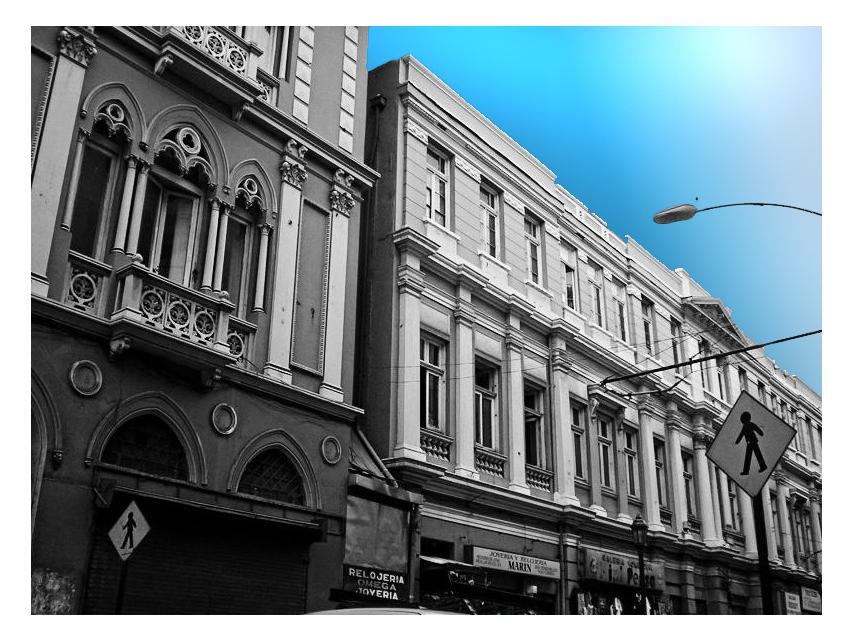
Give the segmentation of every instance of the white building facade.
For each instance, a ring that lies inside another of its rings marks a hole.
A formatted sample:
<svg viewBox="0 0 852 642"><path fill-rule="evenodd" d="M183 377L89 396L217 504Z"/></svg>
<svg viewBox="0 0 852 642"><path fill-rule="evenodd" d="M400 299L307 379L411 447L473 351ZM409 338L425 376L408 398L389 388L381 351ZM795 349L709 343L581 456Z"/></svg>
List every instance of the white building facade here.
<svg viewBox="0 0 852 642"><path fill-rule="evenodd" d="M421 604L453 609L453 596L464 595L465 607L480 612L598 613L635 611L638 581L630 525L638 513L649 523L648 577L651 610L661 613L760 613L756 536L750 498L707 459L707 447L742 389L757 397L797 430L795 439L762 495L773 574L776 613L804 589L811 612L821 589L821 398L801 381L775 367L760 350L605 385L603 380L754 345L734 324L729 310L681 269L669 270L631 238L621 239L555 180L556 176L413 58L406 57L370 71L368 95L374 97L366 136L367 162L382 175L371 198L372 215L364 236L360 381L367 436L394 475L425 498L421 516L419 595Z"/></svg>

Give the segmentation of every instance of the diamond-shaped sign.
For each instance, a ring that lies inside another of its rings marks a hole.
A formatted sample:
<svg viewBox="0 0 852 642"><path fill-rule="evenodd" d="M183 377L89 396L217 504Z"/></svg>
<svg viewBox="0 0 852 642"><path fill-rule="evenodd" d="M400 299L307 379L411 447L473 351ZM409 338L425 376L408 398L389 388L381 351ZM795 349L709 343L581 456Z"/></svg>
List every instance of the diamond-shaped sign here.
<svg viewBox="0 0 852 642"><path fill-rule="evenodd" d="M126 561L150 531L150 527L134 500L128 506L108 533L109 537L122 560Z"/></svg>
<svg viewBox="0 0 852 642"><path fill-rule="evenodd" d="M750 496L754 497L758 495L795 435L795 430L780 419L755 398L746 392L742 392L732 408L707 452L707 456Z"/></svg>

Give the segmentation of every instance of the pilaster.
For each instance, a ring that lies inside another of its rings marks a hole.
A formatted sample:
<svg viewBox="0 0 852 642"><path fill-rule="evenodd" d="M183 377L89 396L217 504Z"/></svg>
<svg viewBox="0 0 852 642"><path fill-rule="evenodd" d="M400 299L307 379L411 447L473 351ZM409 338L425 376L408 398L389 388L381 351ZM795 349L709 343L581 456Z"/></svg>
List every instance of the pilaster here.
<svg viewBox="0 0 852 642"><path fill-rule="evenodd" d="M455 334L455 412L455 442L456 453L455 472L461 476L478 479L479 475L475 468L474 446L476 439L475 431L474 384L475 366L473 328L475 317L475 311L470 301L470 289L460 284L457 289L457 304L454 312Z"/></svg>
<svg viewBox="0 0 852 642"><path fill-rule="evenodd" d="M712 439L712 435L703 418L699 422L699 430L693 434L693 450L695 461L695 469L697 480L699 512L701 520L701 538L707 546L719 547L724 543L720 533L716 531L715 522L712 506L712 494L710 480L710 474L707 456L707 448Z"/></svg>
<svg viewBox="0 0 852 642"><path fill-rule="evenodd" d="M553 376L553 392L551 401L554 421L553 429L555 489L554 500L563 505L579 505L579 500L576 496L574 481L574 464L575 460L574 443L571 425L570 382L571 362L564 348L555 346L557 339L552 337L550 358Z"/></svg>
<svg viewBox="0 0 852 642"><path fill-rule="evenodd" d="M264 368L265 375L288 384L292 382L290 363L297 252L301 219L302 199L302 186L307 176L304 162L307 148L292 139L287 143L285 154L281 165L280 204L280 221L277 232L277 242L273 270L272 300L270 304L270 329L268 355Z"/></svg>
<svg viewBox="0 0 852 642"><path fill-rule="evenodd" d="M645 518L651 531L663 531L664 527L661 521L659 499L656 482L656 468L652 427L651 425L653 410L651 406L641 402L638 408L639 426L640 455L642 462L641 471L644 495L644 506Z"/></svg>
<svg viewBox="0 0 852 642"><path fill-rule="evenodd" d="M505 374L506 384L503 388L508 391L508 445L507 449L509 470L509 488L514 491L526 494L530 493L529 487L526 482L525 430L523 401L524 395L523 366L523 337L519 329L519 322L513 315L505 339L505 362L503 370Z"/></svg>

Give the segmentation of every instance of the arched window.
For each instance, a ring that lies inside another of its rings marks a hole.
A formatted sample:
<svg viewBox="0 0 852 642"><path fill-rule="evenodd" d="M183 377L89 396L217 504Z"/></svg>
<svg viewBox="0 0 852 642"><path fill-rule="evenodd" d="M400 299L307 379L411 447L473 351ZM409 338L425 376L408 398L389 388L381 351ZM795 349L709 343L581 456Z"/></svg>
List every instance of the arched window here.
<svg viewBox="0 0 852 642"><path fill-rule="evenodd" d="M302 479L297 469L283 450L279 448L270 448L263 451L252 459L247 465L241 477L238 492L293 504L306 505L306 497Z"/></svg>
<svg viewBox="0 0 852 642"><path fill-rule="evenodd" d="M210 155L200 135L191 126L178 126L167 132L158 143L155 155L155 165L147 182L136 250L142 257L143 263L162 276L186 286L199 287L204 256L204 241L209 216L201 216L203 198L213 176Z"/></svg>
<svg viewBox="0 0 852 642"><path fill-rule="evenodd" d="M87 137L82 153L77 184L72 186L73 216L71 227L71 250L96 258L104 257L109 232L108 227L113 206L120 197L116 188L123 170L119 161L121 153L132 139L125 108L118 100L112 100L103 104L98 110L93 120L91 133L80 132Z"/></svg>
<svg viewBox="0 0 852 642"><path fill-rule="evenodd" d="M225 235L225 249L223 260L221 288L228 292L229 298L236 306L235 315L244 318L251 307L255 290L255 281L258 259L258 231L257 222L263 219L265 205L258 181L254 176L246 176L240 182L236 190L236 207L227 211L228 220Z"/></svg>
<svg viewBox="0 0 852 642"><path fill-rule="evenodd" d="M151 415L143 415L131 419L116 430L105 446L102 458L103 462L146 473L181 480L188 480L187 458L183 448L172 429L160 419Z"/></svg>

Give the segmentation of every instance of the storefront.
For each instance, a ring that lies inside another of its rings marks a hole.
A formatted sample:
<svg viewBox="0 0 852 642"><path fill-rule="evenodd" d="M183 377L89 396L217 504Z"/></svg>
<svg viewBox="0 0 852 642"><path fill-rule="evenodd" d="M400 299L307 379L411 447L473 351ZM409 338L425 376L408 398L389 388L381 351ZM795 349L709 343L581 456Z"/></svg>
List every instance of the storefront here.
<svg viewBox="0 0 852 642"><path fill-rule="evenodd" d="M589 615L652 614L670 614L672 606L665 592L665 567L661 562L645 561L645 578L647 603L643 611L641 603L640 572L638 556L599 548L581 547L578 552L578 574L579 586L570 597L571 614Z"/></svg>
<svg viewBox="0 0 852 642"><path fill-rule="evenodd" d="M464 562L421 554L420 563L421 605L428 608L478 614L555 614L558 585L560 578L560 566L558 561L471 545L464 548Z"/></svg>

